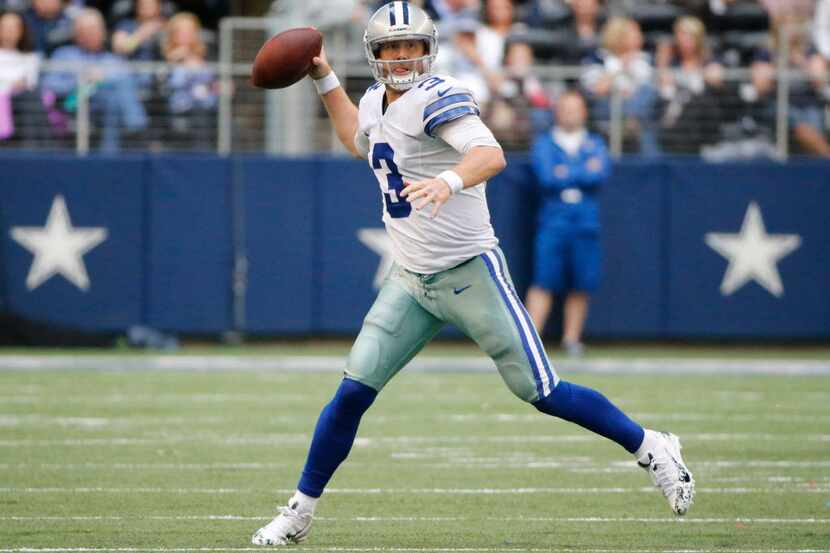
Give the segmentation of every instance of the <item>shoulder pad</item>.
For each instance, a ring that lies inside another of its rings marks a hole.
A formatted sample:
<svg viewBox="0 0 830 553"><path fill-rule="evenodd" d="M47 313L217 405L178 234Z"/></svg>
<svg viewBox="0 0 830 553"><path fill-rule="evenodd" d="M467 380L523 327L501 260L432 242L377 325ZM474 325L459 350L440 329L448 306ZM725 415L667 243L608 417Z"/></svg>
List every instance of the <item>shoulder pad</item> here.
<svg viewBox="0 0 830 553"><path fill-rule="evenodd" d="M456 79L445 76L434 76L421 82L418 86L419 91L422 96L422 122L425 133L430 136L434 136L437 129L444 124L467 115L480 115L480 110L469 88Z"/></svg>

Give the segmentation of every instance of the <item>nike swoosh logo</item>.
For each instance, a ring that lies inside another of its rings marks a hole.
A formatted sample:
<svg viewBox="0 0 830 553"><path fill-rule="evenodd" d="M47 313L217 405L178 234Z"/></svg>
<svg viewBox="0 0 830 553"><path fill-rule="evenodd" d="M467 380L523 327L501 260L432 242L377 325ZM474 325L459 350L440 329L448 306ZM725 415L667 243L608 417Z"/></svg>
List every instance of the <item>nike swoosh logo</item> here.
<svg viewBox="0 0 830 553"><path fill-rule="evenodd" d="M438 91L437 94L440 97L442 97L450 91L452 87L450 87L442 91Z"/></svg>
<svg viewBox="0 0 830 553"><path fill-rule="evenodd" d="M453 291L456 295L460 294L466 290L467 289L471 287L471 285L469 285L459 288L454 288Z"/></svg>

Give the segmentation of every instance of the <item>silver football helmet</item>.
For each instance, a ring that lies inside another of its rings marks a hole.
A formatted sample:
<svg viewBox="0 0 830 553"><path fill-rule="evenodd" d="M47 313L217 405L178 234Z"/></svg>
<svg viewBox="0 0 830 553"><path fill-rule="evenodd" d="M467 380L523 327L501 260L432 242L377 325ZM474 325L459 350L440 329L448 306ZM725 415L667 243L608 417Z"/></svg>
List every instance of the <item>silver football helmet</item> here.
<svg viewBox="0 0 830 553"><path fill-rule="evenodd" d="M375 79L400 91L407 90L417 83L429 77L438 49L438 33L435 25L427 13L419 7L406 1L393 1L381 7L370 17L364 36L364 46L367 58ZM426 44L426 55L406 61L411 70L404 75L393 72L393 64L401 64L400 60L387 61L378 59L381 43L398 40L420 40Z"/></svg>

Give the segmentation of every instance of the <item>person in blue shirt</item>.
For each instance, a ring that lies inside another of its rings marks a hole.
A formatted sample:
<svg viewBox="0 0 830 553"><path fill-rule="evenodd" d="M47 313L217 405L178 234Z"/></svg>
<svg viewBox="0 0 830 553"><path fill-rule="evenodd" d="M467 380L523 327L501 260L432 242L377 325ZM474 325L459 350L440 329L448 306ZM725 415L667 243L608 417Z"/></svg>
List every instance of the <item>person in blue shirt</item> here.
<svg viewBox="0 0 830 553"><path fill-rule="evenodd" d="M33 0L30 8L23 13L26 23L32 34L34 50L45 56L51 56L54 51L64 45L71 43L73 35L73 22L65 10L63 0Z"/></svg>
<svg viewBox="0 0 830 553"><path fill-rule="evenodd" d="M554 295L566 294L564 309L564 328L562 344L568 355L580 355L584 348L581 337L588 311L589 295L598 288L600 279L599 210L596 196L599 188L609 175L610 163L607 149L601 137L588 132L585 127L588 114L585 100L579 92L569 91L560 96L555 105L556 123L552 130L537 137L531 148L532 167L540 193L541 203L537 218L537 231L535 243L533 280L526 299L526 306L538 330L542 332L554 302Z"/></svg>
<svg viewBox="0 0 830 553"><path fill-rule="evenodd" d="M107 152L119 151L122 130L136 134L146 129L148 124L147 114L138 96L138 86L123 59L105 49L106 27L102 14L93 8L85 8L75 17L75 44L64 46L56 50L51 59L57 62L73 63L79 65L75 71L57 70L47 72L42 79L42 89L51 93L62 99L63 107L69 111L77 109L77 97L79 90L78 72L82 70L85 74L84 86L88 87L91 112L101 118L101 150Z"/></svg>

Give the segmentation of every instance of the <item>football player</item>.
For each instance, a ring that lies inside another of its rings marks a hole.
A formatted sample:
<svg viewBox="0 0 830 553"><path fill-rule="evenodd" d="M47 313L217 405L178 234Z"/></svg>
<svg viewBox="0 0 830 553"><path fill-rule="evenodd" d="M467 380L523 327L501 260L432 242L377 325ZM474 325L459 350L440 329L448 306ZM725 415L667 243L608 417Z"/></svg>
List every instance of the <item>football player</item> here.
<svg viewBox="0 0 830 553"><path fill-rule="evenodd" d="M479 109L469 89L452 77L431 73L438 47L436 26L423 10L405 1L393 1L371 15L364 37L365 52L376 81L366 92L357 107L351 102L322 53L314 58L311 75L342 143L354 156L366 159L378 179L383 205L383 220L393 245L395 263L368 314L349 355L345 376L333 398L320 414L297 490L275 519L255 533L251 542L260 545L285 545L303 541L309 533L315 506L330 478L351 449L361 418L387 382L435 336L445 323L452 323L470 337L493 359L505 383L514 394L543 413L568 420L617 442L635 457L661 489L674 513L684 515L693 500L694 482L681 457L679 440L673 435L643 429L598 392L560 379L549 361L537 333L514 288L505 259L491 225L485 192L486 181L506 167L501 147L479 117Z"/></svg>

